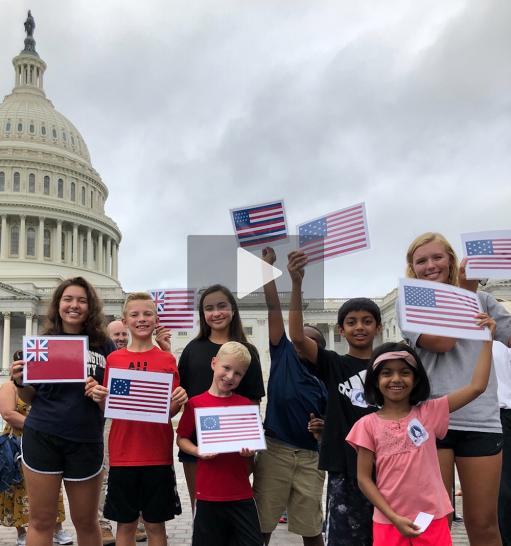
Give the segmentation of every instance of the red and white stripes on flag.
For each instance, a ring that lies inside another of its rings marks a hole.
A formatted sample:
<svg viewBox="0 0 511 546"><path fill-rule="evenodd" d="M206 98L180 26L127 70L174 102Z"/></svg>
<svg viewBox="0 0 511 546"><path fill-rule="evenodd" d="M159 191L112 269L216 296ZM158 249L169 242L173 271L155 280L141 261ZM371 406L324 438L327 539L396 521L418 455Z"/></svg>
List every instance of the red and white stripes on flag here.
<svg viewBox="0 0 511 546"><path fill-rule="evenodd" d="M195 304L196 292L192 289L177 289L162 289L150 290L149 292L155 303L160 324L172 330L192 330L195 326Z"/></svg>
<svg viewBox="0 0 511 546"><path fill-rule="evenodd" d="M484 278L507 279L511 277L511 230L501 230L497 231L482 232L462 234L462 238L464 253L467 258L467 263L466 272L467 278L474 279Z"/></svg>
<svg viewBox="0 0 511 546"><path fill-rule="evenodd" d="M477 315L483 311L477 294L448 284L414 279L401 279L399 291L399 305L401 328L405 331L419 332L425 334L439 335L470 339L489 339L489 330L478 326L478 320Z"/></svg>
<svg viewBox="0 0 511 546"><path fill-rule="evenodd" d="M240 247L247 247L264 246L270 244L274 244L278 241L282 242L288 238L284 204L285 203L282 200L230 210L231 217L236 237Z"/></svg>
<svg viewBox="0 0 511 546"><path fill-rule="evenodd" d="M243 405L241 406L229 406L202 408L195 408L195 420L198 446L200 454L237 452L244 448L253 450L266 449L266 444L258 405Z"/></svg>
<svg viewBox="0 0 511 546"><path fill-rule="evenodd" d="M330 213L311 221L298 225L297 230L299 238L299 247L308 257L308 264L363 250L369 249L369 236L364 202L341 210Z"/></svg>
<svg viewBox="0 0 511 546"><path fill-rule="evenodd" d="M105 409L105 417L116 419L161 423L168 424L172 391L173 373L151 372L129 369L121 369L113 367L108 367L108 385L109 393L106 400Z"/></svg>

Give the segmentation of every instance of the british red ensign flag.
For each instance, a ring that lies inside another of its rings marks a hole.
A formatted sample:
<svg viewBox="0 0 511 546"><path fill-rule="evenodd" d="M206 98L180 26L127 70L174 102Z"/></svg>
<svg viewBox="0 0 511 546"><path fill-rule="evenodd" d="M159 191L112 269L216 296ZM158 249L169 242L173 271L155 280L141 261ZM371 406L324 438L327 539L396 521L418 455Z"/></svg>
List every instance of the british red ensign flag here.
<svg viewBox="0 0 511 546"><path fill-rule="evenodd" d="M23 336L23 357L25 362L23 382L28 383L85 382L87 375L88 347L88 338L84 336Z"/></svg>

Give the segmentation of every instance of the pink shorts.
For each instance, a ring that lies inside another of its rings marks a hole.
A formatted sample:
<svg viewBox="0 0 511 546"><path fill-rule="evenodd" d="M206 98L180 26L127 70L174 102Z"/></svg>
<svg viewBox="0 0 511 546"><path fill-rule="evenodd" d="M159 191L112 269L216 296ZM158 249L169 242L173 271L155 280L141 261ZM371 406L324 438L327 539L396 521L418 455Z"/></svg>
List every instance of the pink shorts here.
<svg viewBox="0 0 511 546"><path fill-rule="evenodd" d="M373 522L373 546L452 546L452 541L448 523L448 519L446 515L445 517L433 520L424 533L414 538L406 538L391 524L385 524Z"/></svg>

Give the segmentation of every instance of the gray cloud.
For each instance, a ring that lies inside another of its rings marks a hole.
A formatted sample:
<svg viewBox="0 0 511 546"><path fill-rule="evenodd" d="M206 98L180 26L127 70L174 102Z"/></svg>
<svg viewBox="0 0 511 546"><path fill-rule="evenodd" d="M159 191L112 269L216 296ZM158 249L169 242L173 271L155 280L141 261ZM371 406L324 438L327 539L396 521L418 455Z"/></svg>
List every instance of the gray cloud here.
<svg viewBox="0 0 511 546"><path fill-rule="evenodd" d="M47 61L46 92L58 109L72 120L86 138L94 165L111 191L107 209L124 233L120 259L120 277L125 289L184 284L186 277L186 234L230 234L229 208L280 198L286 199L289 226L362 200L367 203L373 250L327 263L327 290L330 296L381 295L390 290L403 270L405 249L412 237L425 230L441 230L459 249L459 234L464 231L509 228L511 119L510 115L511 77L509 66L511 6L504 0L441 2L365 2L355 6L350 2L317 1L245 2L225 1L217 3L151 0L147 2L35 1L29 2L37 22L36 37L39 53ZM0 27L4 56L1 60L0 87L6 94L13 87L10 60L22 47L22 24L29 1L9 2L3 7Z"/></svg>

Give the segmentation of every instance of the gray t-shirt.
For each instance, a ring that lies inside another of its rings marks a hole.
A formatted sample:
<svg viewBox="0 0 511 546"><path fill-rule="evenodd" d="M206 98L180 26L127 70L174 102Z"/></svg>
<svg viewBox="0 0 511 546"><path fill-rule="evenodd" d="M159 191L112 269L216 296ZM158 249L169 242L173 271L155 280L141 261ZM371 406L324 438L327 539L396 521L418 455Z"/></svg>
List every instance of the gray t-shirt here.
<svg viewBox="0 0 511 546"><path fill-rule="evenodd" d="M481 341L458 339L454 348L446 353L435 353L417 346L417 341L421 334L402 330L403 337L417 352L424 366L430 381L432 397L436 398L449 393L470 383L473 371L481 349ZM488 432L502 432L497 391L497 378L492 365L488 387L484 393L473 401L450 415L449 429L456 430ZM511 315L497 302L493 296L485 292L477 292L484 312L488 314L497 321L496 339L507 345L511 334ZM399 307L396 312L399 318Z"/></svg>

